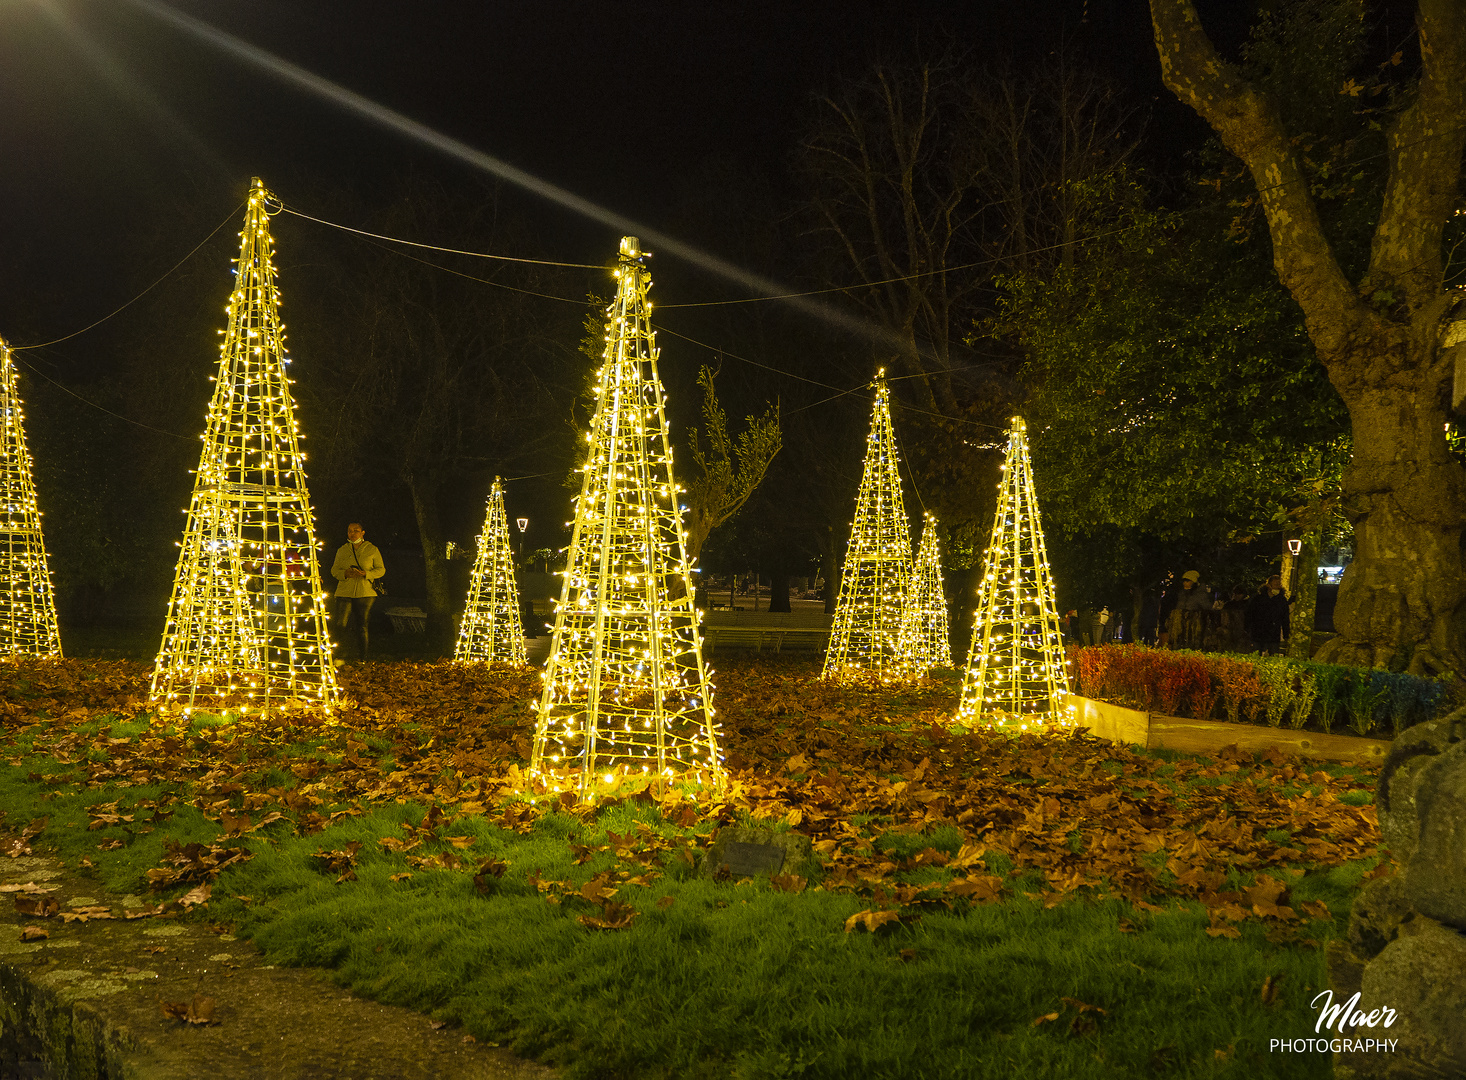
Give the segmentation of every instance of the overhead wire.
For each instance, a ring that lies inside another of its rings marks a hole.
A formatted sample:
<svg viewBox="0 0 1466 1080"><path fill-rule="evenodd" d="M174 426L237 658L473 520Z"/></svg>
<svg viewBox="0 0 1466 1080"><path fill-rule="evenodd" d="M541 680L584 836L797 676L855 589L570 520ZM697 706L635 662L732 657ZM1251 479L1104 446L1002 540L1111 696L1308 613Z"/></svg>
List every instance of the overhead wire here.
<svg viewBox="0 0 1466 1080"><path fill-rule="evenodd" d="M377 248L421 264L468 280L525 295L561 302L585 305L586 300L557 296L506 284L453 269L408 253L395 250L369 239L365 241Z"/></svg>
<svg viewBox="0 0 1466 1080"><path fill-rule="evenodd" d="M23 358L15 357L17 361L35 375L56 387L58 389L91 407L131 425L161 434L186 441L193 441L192 437L179 434L131 419L85 398L45 374Z"/></svg>
<svg viewBox="0 0 1466 1080"><path fill-rule="evenodd" d="M451 248L384 235L330 221L298 210L278 199L273 199L280 210L291 215L339 230L378 240L446 253L507 262L567 268L605 270L610 268L599 264L587 264L510 256L492 253Z"/></svg>
<svg viewBox="0 0 1466 1080"><path fill-rule="evenodd" d="M577 269L607 270L603 265L526 258L445 247L372 232L307 214L275 199L278 211L372 240L459 255L515 263ZM1002 262L997 257L854 285L720 301L658 305L662 310L698 307L723 306L801 298L895 283ZM60 344L96 328L132 306L177 271L237 215L241 202L211 232L170 268L122 305L86 326L47 342L13 346L12 352L30 351ZM568 303L585 304L584 300L537 292L468 274L389 248L382 249L472 281L535 297ZM788 377L838 392L817 405L855 391L846 390L710 346L662 326L664 332L739 361ZM27 363L27 369L84 403L129 424L177 438L188 438L122 416L81 396ZM1408 144L1349 159L1345 164L1356 164L1416 146L1428 140L1454 135L1466 127L1465 123L1426 135ZM1002 430L992 425L922 409L893 399L898 408L955 422ZM1087 243L1142 227L1138 222L1097 233L1068 243ZM1287 186L1290 180L1255 189L1259 195ZM1030 250L1035 254L1069 245L1057 244ZM939 374L962 369L947 368L925 374ZM894 377L890 380L924 377L918 374ZM809 405L792 411L798 412L815 406Z"/></svg>
<svg viewBox="0 0 1466 1080"><path fill-rule="evenodd" d="M107 315L78 330L48 342L17 346L12 346L12 352L49 347L74 338L98 326L116 316L146 295L186 263L213 238L216 233L237 216L239 209L245 204L241 202L201 241L190 250L186 255L140 292Z"/></svg>

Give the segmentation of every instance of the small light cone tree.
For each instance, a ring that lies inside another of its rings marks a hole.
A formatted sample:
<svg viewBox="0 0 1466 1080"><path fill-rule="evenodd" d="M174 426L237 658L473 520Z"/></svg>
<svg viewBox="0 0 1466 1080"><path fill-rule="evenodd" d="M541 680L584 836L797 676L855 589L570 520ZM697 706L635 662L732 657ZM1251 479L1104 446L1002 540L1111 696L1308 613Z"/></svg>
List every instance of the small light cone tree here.
<svg viewBox="0 0 1466 1080"><path fill-rule="evenodd" d="M49 571L30 458L25 437L22 405L18 392L17 374L9 345L0 338L0 414L3 418L0 451L0 657L36 656L60 658L61 652L54 593Z"/></svg>
<svg viewBox="0 0 1466 1080"><path fill-rule="evenodd" d="M897 452L889 405L889 392L880 369L874 384L876 395L855 516L845 558L832 631L822 673L824 679L847 681L875 678L887 682L906 677L909 673L901 651L903 626L912 569L910 531L902 497Z"/></svg>
<svg viewBox="0 0 1466 1080"><path fill-rule="evenodd" d="M983 723L1023 731L1049 723L1068 723L1071 717L1068 674L1051 575L1047 559L1027 444L1025 421L1016 416L1011 423L993 530L984 558L973 636L967 659L957 719L968 725Z"/></svg>
<svg viewBox="0 0 1466 1080"><path fill-rule="evenodd" d="M530 778L552 790L578 792L583 799L595 798L598 785L627 777L686 778L718 788L725 782L707 672L704 664L686 552L686 534L672 464L672 452L648 299L650 277L636 237L621 241L616 298L607 311L606 349L596 384L596 408L586 435L588 446L561 595L556 611L531 757Z"/></svg>
<svg viewBox="0 0 1466 1080"><path fill-rule="evenodd" d="M456 663L494 663L522 665L528 662L519 605L520 601L511 549L509 529L500 479L495 477L488 499L483 531L477 539L477 553L465 609L460 626L454 657Z"/></svg>
<svg viewBox="0 0 1466 1080"><path fill-rule="evenodd" d="M923 531L913 572L906 606L901 650L913 675L923 675L933 667L952 667L948 614L939 555L936 519L929 512L924 519Z"/></svg>
<svg viewBox="0 0 1466 1080"><path fill-rule="evenodd" d="M331 706L337 698L314 529L285 348L269 226L269 194L257 177L249 194L214 394L208 409L200 461L187 515L166 625L152 683L153 700L190 712L200 706L261 711L290 702Z"/></svg>

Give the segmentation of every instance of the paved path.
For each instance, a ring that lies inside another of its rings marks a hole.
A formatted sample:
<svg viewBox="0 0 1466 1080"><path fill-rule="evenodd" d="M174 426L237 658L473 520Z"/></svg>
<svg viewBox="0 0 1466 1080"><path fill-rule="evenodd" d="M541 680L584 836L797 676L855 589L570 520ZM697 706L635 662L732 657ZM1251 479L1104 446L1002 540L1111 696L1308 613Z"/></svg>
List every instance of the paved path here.
<svg viewBox="0 0 1466 1080"><path fill-rule="evenodd" d="M466 1040L461 1028L434 1029L425 1015L360 999L328 982L322 972L266 966L250 943L212 932L206 924L176 919L103 919L64 923L58 914L45 919L16 913L11 894L0 895L0 1077L105 1080L454 1080L553 1080L554 1071L516 1058L507 1050ZM143 897L106 898L96 884L64 869L56 858L0 858L0 883L51 886L62 911L107 904L115 914L147 904ZM158 1002L188 1002L197 994L215 999L214 1023L194 1026L165 1016ZM23 943L22 928L31 924L48 929L50 938Z"/></svg>

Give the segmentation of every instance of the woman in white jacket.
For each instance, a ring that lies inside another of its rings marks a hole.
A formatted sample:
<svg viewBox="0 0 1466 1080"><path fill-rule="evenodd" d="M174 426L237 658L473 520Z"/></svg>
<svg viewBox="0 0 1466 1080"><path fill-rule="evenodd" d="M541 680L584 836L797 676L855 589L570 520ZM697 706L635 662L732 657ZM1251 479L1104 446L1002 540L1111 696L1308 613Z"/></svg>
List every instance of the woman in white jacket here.
<svg viewBox="0 0 1466 1080"><path fill-rule="evenodd" d="M350 523L347 528L348 542L337 550L331 573L339 582L335 595L336 603L334 616L339 638L342 631L354 628L359 660L366 661L368 650L368 626L370 610L377 594L374 583L386 573L379 549L365 539L364 530L360 523ZM344 659L337 659L337 667L345 663Z"/></svg>

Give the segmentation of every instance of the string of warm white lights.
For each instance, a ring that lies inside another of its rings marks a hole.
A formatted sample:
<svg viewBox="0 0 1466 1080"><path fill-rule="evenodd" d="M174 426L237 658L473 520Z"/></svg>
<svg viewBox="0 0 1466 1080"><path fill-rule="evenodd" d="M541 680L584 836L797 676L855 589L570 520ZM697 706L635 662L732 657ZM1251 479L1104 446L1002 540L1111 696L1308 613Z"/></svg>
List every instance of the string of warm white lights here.
<svg viewBox="0 0 1466 1080"><path fill-rule="evenodd" d="M949 632L949 618L944 591L938 544L937 520L928 512L924 518L924 525L906 605L901 651L914 675L923 675L934 667L952 667Z"/></svg>
<svg viewBox="0 0 1466 1080"><path fill-rule="evenodd" d="M648 296L651 281L636 237L621 241L616 296L607 313L606 349L596 384L596 409L585 437L589 444L541 696L529 777L548 788L594 798L598 785L627 777L685 778L720 789L724 781L708 673L702 657L677 486Z"/></svg>
<svg viewBox="0 0 1466 1080"><path fill-rule="evenodd" d="M16 370L9 345L0 338L0 414L4 414L0 448L0 656L61 657L61 650L54 593L48 565L30 458L28 451Z"/></svg>
<svg viewBox="0 0 1466 1080"><path fill-rule="evenodd" d="M973 636L966 667L957 719L966 724L986 723L1023 731L1047 723L1072 723L1072 705L1068 704L1069 681L1051 574L1047 558L1026 439L1026 423L1016 416L1012 421L992 536L985 555Z"/></svg>
<svg viewBox="0 0 1466 1080"><path fill-rule="evenodd" d="M292 701L332 706L337 696L310 504L286 354L268 216L269 195L257 177L250 190L214 393L208 409L201 456L186 521L165 630L152 684L152 699L190 711L201 705L263 710Z"/></svg>
<svg viewBox="0 0 1466 1080"><path fill-rule="evenodd" d="M488 499L483 531L477 539L478 548L465 609L460 626L454 657L456 663L496 663L522 665L528 662L520 614L519 597L510 543L509 529L500 478L495 477Z"/></svg>
<svg viewBox="0 0 1466 1080"><path fill-rule="evenodd" d="M909 525L903 503L897 453L889 406L889 393L882 368L874 382L875 400L856 512L844 564L833 626L821 678L843 681L875 678L886 681L904 678L909 673L901 649L906 600L912 571Z"/></svg>

